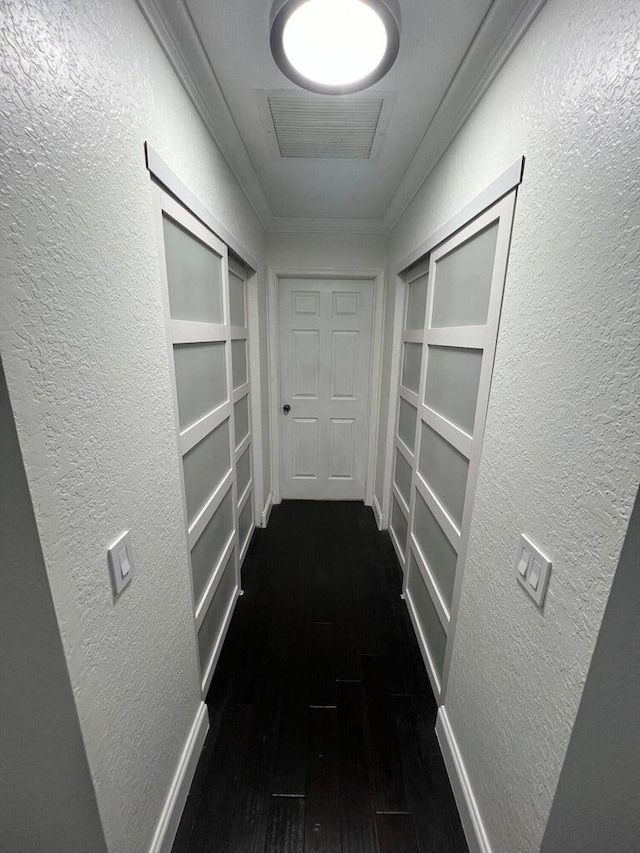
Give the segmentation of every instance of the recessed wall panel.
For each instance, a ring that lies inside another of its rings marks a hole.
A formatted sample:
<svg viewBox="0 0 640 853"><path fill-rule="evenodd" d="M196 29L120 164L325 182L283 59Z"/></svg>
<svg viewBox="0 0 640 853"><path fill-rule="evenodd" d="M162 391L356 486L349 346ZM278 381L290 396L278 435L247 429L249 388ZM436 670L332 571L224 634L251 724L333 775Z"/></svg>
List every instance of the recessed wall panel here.
<svg viewBox="0 0 640 853"><path fill-rule="evenodd" d="M424 328L427 293L427 283L428 277L426 273L408 285L408 292L406 312L405 330L421 330Z"/></svg>
<svg viewBox="0 0 640 853"><path fill-rule="evenodd" d="M189 451L184 455L183 460L184 482L188 522L189 526L230 469L229 425L226 419Z"/></svg>
<svg viewBox="0 0 640 853"><path fill-rule="evenodd" d="M421 628L428 648L429 655L433 663L437 676L441 680L446 649L447 636L434 606L429 592L413 554L410 555L410 572L407 587Z"/></svg>
<svg viewBox="0 0 640 853"><path fill-rule="evenodd" d="M242 497L249 483L251 476L251 447L249 446L238 460L236 465L237 487L238 500Z"/></svg>
<svg viewBox="0 0 640 853"><path fill-rule="evenodd" d="M421 368L422 352L422 344L408 342L404 344L403 364L402 375L402 385L418 394Z"/></svg>
<svg viewBox="0 0 640 853"><path fill-rule="evenodd" d="M334 292L332 295L332 315L334 318L339 317L356 317L360 311L360 292Z"/></svg>
<svg viewBox="0 0 640 853"><path fill-rule="evenodd" d="M292 385L293 397L317 399L319 386L319 332L315 330L292 330L293 362L291 366L293 373L293 381Z"/></svg>
<svg viewBox="0 0 640 853"><path fill-rule="evenodd" d="M230 271L229 274L229 290L230 318L231 326L238 327L246 327L245 294L245 284L244 280Z"/></svg>
<svg viewBox="0 0 640 853"><path fill-rule="evenodd" d="M442 529L425 502L420 493L416 490L413 533L428 564L429 568L448 607L451 603L456 569L457 554Z"/></svg>
<svg viewBox="0 0 640 853"><path fill-rule="evenodd" d="M355 446L356 428L355 419L345 419L331 418L329 426L329 477L335 479L354 479L355 475L354 467L356 450Z"/></svg>
<svg viewBox="0 0 640 853"><path fill-rule="evenodd" d="M247 368L246 341L243 339L237 339L232 341L231 345L232 361L232 376L234 389L238 388L245 384L248 380Z"/></svg>
<svg viewBox="0 0 640 853"><path fill-rule="evenodd" d="M416 408L407 402L404 398L400 398L399 403L398 430L398 435L407 447L412 451L414 451L417 412Z"/></svg>
<svg viewBox="0 0 640 853"><path fill-rule="evenodd" d="M224 625L224 620L232 600L236 587L234 559L233 552L224 570L214 596L211 602L198 632L198 641L201 675L203 679Z"/></svg>
<svg viewBox="0 0 640 853"><path fill-rule="evenodd" d="M233 530L233 511L232 492L230 488L207 525L191 550L191 560L194 596L197 605L203 593L226 544Z"/></svg>
<svg viewBox="0 0 640 853"><path fill-rule="evenodd" d="M471 435L473 431L483 353L479 350L450 347L429 346L427 368L425 404Z"/></svg>
<svg viewBox="0 0 640 853"><path fill-rule="evenodd" d="M358 345L359 333L355 331L334 331L332 332L331 367L331 394L333 399L357 399L357 377Z"/></svg>
<svg viewBox="0 0 640 853"><path fill-rule="evenodd" d="M293 453L293 477L317 478L319 473L318 446L318 422L316 418L292 418Z"/></svg>
<svg viewBox="0 0 640 853"><path fill-rule="evenodd" d="M164 215L163 226L170 310L170 315L174 319L215 323L219 324L224 323L222 293L222 259L208 247Z"/></svg>
<svg viewBox="0 0 640 853"><path fill-rule="evenodd" d="M401 551L404 555L406 547L407 535L407 521L402 510L394 496L392 499L391 524L392 528Z"/></svg>
<svg viewBox="0 0 640 853"><path fill-rule="evenodd" d="M234 418L235 440L235 446L238 447L249 432L249 394L239 400L234 406Z"/></svg>
<svg viewBox="0 0 640 853"><path fill-rule="evenodd" d="M395 453L394 482L400 493L409 507L410 504L410 495L412 471L410 465L405 459L401 452L396 449Z"/></svg>
<svg viewBox="0 0 640 853"><path fill-rule="evenodd" d="M461 528L469 465L468 460L427 424L423 423L418 470L460 530Z"/></svg>
<svg viewBox="0 0 640 853"><path fill-rule="evenodd" d="M227 400L226 368L225 363L225 343L221 342L174 345L174 359L179 421L181 431Z"/></svg>
<svg viewBox="0 0 640 853"><path fill-rule="evenodd" d="M251 498L249 498L240 514L238 522L240 548L243 548L250 531L252 522L252 503Z"/></svg>
<svg viewBox="0 0 640 853"><path fill-rule="evenodd" d="M320 296L319 292L297 292L293 291L291 295L292 303L292 316L298 316L315 317L319 316L319 312Z"/></svg>
<svg viewBox="0 0 640 853"><path fill-rule="evenodd" d="M437 261L435 269L433 310L431 324L433 328L451 326L486 325L495 254L498 226L496 222Z"/></svg>

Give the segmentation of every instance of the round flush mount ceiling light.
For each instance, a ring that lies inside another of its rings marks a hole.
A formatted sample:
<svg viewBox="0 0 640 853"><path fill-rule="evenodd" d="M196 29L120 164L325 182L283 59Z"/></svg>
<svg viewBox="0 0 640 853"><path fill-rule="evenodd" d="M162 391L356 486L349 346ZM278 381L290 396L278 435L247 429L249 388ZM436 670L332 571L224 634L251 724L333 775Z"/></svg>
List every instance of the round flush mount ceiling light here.
<svg viewBox="0 0 640 853"><path fill-rule="evenodd" d="M391 67L397 56L399 45L399 15L395 0L276 0L272 9L271 28L271 50L277 65L288 78L301 87L322 94L347 94L365 89L383 77Z"/></svg>

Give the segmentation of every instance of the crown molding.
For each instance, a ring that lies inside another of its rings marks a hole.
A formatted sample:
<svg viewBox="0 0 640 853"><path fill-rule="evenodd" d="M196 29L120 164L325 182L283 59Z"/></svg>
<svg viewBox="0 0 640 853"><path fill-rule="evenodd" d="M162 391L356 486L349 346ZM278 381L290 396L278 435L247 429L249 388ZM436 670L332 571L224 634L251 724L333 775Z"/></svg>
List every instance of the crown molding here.
<svg viewBox="0 0 640 853"><path fill-rule="evenodd" d="M240 134L188 10L182 0L170 0L160 5L156 0L135 0L190 99L227 163L249 203L264 228L268 229L273 216L263 188ZM179 44L189 45L190 62L186 60Z"/></svg>
<svg viewBox="0 0 640 853"><path fill-rule="evenodd" d="M547 0L527 0L514 12L513 0L494 0L476 34L436 112L383 217L384 227L387 233L393 229L471 113L489 87Z"/></svg>
<svg viewBox="0 0 640 853"><path fill-rule="evenodd" d="M383 221L379 219L350 219L303 217L272 217L268 229L269 233L291 232L300 233L340 233L363 234L387 234Z"/></svg>
<svg viewBox="0 0 640 853"><path fill-rule="evenodd" d="M433 169L536 17L546 0L522 0L514 10L513 0L494 0L455 74L382 218L376 219L358 219L277 217L273 214L266 195L187 8L182 0L135 0L187 93L229 166L256 215L267 232L304 232L389 234L427 179ZM188 45L188 63L179 44Z"/></svg>

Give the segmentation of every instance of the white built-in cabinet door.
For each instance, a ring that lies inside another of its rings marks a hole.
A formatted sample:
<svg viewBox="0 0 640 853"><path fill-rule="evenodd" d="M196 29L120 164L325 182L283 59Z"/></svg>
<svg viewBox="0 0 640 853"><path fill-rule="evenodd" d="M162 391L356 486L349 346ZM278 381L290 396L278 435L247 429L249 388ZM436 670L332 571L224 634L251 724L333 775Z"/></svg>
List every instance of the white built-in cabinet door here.
<svg viewBox="0 0 640 853"><path fill-rule="evenodd" d="M367 458L373 293L373 280L338 280L279 278L280 381L280 424L283 497L305 499L364 499Z"/></svg>

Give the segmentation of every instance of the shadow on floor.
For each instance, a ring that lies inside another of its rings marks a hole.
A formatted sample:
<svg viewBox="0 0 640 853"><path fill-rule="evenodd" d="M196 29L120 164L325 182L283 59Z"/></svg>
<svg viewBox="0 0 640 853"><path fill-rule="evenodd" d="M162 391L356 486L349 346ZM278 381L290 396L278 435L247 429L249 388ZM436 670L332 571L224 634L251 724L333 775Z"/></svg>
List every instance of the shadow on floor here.
<svg viewBox="0 0 640 853"><path fill-rule="evenodd" d="M434 730L436 707L401 593L401 574L388 535L377 531L371 510L356 502L287 501L274 508L267 530L257 530L243 568L244 597L240 597L207 698L211 726L172 853L467 853L467 847Z"/></svg>

